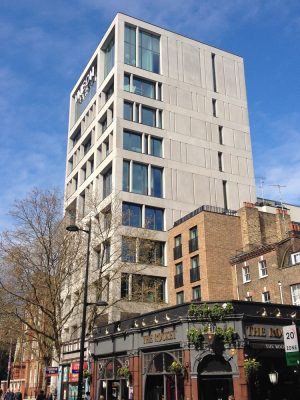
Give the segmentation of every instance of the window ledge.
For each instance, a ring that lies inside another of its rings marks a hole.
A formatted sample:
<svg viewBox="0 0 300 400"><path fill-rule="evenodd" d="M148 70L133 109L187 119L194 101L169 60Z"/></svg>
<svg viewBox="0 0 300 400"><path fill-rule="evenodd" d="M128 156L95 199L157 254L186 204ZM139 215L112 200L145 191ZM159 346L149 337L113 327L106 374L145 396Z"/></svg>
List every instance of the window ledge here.
<svg viewBox="0 0 300 400"><path fill-rule="evenodd" d="M259 279L263 279L268 277L268 273L267 275L261 276L259 276Z"/></svg>

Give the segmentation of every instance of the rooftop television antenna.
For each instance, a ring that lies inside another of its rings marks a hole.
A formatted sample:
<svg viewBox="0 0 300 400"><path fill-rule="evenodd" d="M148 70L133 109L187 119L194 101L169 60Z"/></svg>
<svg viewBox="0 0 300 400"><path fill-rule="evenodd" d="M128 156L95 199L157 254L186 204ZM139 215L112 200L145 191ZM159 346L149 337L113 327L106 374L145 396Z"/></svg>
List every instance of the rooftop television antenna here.
<svg viewBox="0 0 300 400"><path fill-rule="evenodd" d="M265 203L264 194L264 189L265 177L258 177L260 180L259 187L261 191L262 204L264 207Z"/></svg>
<svg viewBox="0 0 300 400"><path fill-rule="evenodd" d="M285 230L286 233L287 231L285 218L283 202L282 188L284 188L287 186L278 184L269 185L269 186L276 187L278 188L280 204L281 204L282 216L283 221Z"/></svg>

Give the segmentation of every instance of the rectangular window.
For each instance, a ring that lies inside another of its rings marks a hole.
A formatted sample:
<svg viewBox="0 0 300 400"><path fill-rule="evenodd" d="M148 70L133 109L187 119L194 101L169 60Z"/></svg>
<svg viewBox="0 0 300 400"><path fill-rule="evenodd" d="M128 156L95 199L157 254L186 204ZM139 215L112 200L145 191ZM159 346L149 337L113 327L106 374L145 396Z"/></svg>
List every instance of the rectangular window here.
<svg viewBox="0 0 300 400"><path fill-rule="evenodd" d="M155 83L147 80L136 77L133 77L133 83L132 92L138 95L140 95L154 99L155 97Z"/></svg>
<svg viewBox="0 0 300 400"><path fill-rule="evenodd" d="M291 259L292 265L294 265L300 263L300 252L295 253L291 254Z"/></svg>
<svg viewBox="0 0 300 400"><path fill-rule="evenodd" d="M294 284L296 285L292 285L291 288L292 304L295 305L300 306L300 284Z"/></svg>
<svg viewBox="0 0 300 400"><path fill-rule="evenodd" d="M182 290L181 292L177 292L176 295L176 302L179 306L179 304L183 304L184 302L184 293Z"/></svg>
<svg viewBox="0 0 300 400"><path fill-rule="evenodd" d="M112 82L112 83L105 92L106 96L106 100L107 102L112 95L113 95L114 91L114 82Z"/></svg>
<svg viewBox="0 0 300 400"><path fill-rule="evenodd" d="M102 262L101 251L99 250L95 250L96 265L98 269L100 269L102 265L101 266Z"/></svg>
<svg viewBox="0 0 300 400"><path fill-rule="evenodd" d="M161 138L151 137L150 142L151 140L151 155L159 157L162 157L162 140Z"/></svg>
<svg viewBox="0 0 300 400"><path fill-rule="evenodd" d="M181 246L182 242L181 241L181 235L179 235L175 237L174 240L174 247L176 247Z"/></svg>
<svg viewBox="0 0 300 400"><path fill-rule="evenodd" d="M123 225L131 226L136 227L141 227L142 225L142 206L138 204L130 203L123 202L122 207L122 219Z"/></svg>
<svg viewBox="0 0 300 400"><path fill-rule="evenodd" d="M108 124L107 126L107 116L105 113L105 115L101 121L100 122L101 130L101 134L103 134L107 128Z"/></svg>
<svg viewBox="0 0 300 400"><path fill-rule="evenodd" d="M218 127L219 135L219 144L223 145L223 127L221 126Z"/></svg>
<svg viewBox="0 0 300 400"><path fill-rule="evenodd" d="M250 277L250 267L248 266L246 266L242 268L242 271L243 283L249 282L251 280Z"/></svg>
<svg viewBox="0 0 300 400"><path fill-rule="evenodd" d="M259 272L259 277L262 278L268 276L267 267L267 265L266 260L262 260L258 262Z"/></svg>
<svg viewBox="0 0 300 400"><path fill-rule="evenodd" d="M270 292L268 291L264 292L262 294L262 302L269 303L271 301L270 296Z"/></svg>
<svg viewBox="0 0 300 400"><path fill-rule="evenodd" d="M151 170L151 195L155 197L161 197L163 196L162 183L162 170L161 168L153 167L152 165Z"/></svg>
<svg viewBox="0 0 300 400"><path fill-rule="evenodd" d="M124 102L124 112L123 110L124 115L124 119L131 121L133 121L133 103L125 101Z"/></svg>
<svg viewBox="0 0 300 400"><path fill-rule="evenodd" d="M156 110L145 106L142 106L141 123L149 126L156 127Z"/></svg>
<svg viewBox="0 0 300 400"><path fill-rule="evenodd" d="M213 52L211 56L212 58L212 71L213 85L213 89L216 93L217 91L216 76L215 59L215 55Z"/></svg>
<svg viewBox="0 0 300 400"><path fill-rule="evenodd" d="M181 235L179 235L174 238L174 243L173 254L174 260L179 258L182 257L182 248L181 239Z"/></svg>
<svg viewBox="0 0 300 400"><path fill-rule="evenodd" d="M130 75L126 74L124 74L124 90L130 92Z"/></svg>
<svg viewBox="0 0 300 400"><path fill-rule="evenodd" d="M199 280L200 278L200 273L199 260L199 256L195 256L190 259L190 281L191 283Z"/></svg>
<svg viewBox="0 0 300 400"><path fill-rule="evenodd" d="M139 67L146 70L156 73L160 73L160 38L157 36L147 32L140 30L139 35Z"/></svg>
<svg viewBox="0 0 300 400"><path fill-rule="evenodd" d="M253 300L252 296L246 296L245 299L245 301L252 302Z"/></svg>
<svg viewBox="0 0 300 400"><path fill-rule="evenodd" d="M142 153L142 136L141 134L130 131L126 131L126 129L123 134L123 148L127 150L138 152Z"/></svg>
<svg viewBox="0 0 300 400"><path fill-rule="evenodd" d="M164 229L164 223L163 218L164 214L164 210L159 208L152 207L146 206L145 209L145 228L150 229L156 230L160 230L160 231Z"/></svg>
<svg viewBox="0 0 300 400"><path fill-rule="evenodd" d="M198 248L198 235L197 226L192 228L189 231L189 252L192 252L197 250Z"/></svg>
<svg viewBox="0 0 300 400"><path fill-rule="evenodd" d="M149 135L145 134L144 137L144 153L147 154L148 154L148 141Z"/></svg>
<svg viewBox="0 0 300 400"><path fill-rule="evenodd" d="M147 264L152 265L160 265L160 266L164 265L164 242L148 240L146 239L142 239L141 241L140 239L139 252L139 263Z"/></svg>
<svg viewBox="0 0 300 400"><path fill-rule="evenodd" d="M162 84L160 83L158 83L157 90L157 97L156 95L157 100L161 101L162 99Z"/></svg>
<svg viewBox="0 0 300 400"><path fill-rule="evenodd" d="M126 160L124 160L123 163L123 191L125 191L129 192L130 190L130 162Z"/></svg>
<svg viewBox="0 0 300 400"><path fill-rule="evenodd" d="M122 261L124 262L128 262L135 263L136 261L136 238L132 237L122 237Z"/></svg>
<svg viewBox="0 0 300 400"><path fill-rule="evenodd" d="M217 110L216 99L212 99L212 112L214 117L217 117Z"/></svg>
<svg viewBox="0 0 300 400"><path fill-rule="evenodd" d="M196 256L191 258L191 268L193 269L197 269L199 266L199 257L198 255Z"/></svg>
<svg viewBox="0 0 300 400"><path fill-rule="evenodd" d="M148 195L148 166L140 163L133 162L132 165L132 192L141 194Z"/></svg>
<svg viewBox="0 0 300 400"><path fill-rule="evenodd" d="M182 274L183 272L183 267L182 263L179 263L175 265L176 273L176 275Z"/></svg>
<svg viewBox="0 0 300 400"><path fill-rule="evenodd" d="M91 139L90 134L89 136L85 142L83 143L84 155L86 155L91 148L92 142L91 144Z"/></svg>
<svg viewBox="0 0 300 400"><path fill-rule="evenodd" d="M77 129L73 134L71 138L73 146L74 147L81 137L81 129L80 125L78 129L77 127Z"/></svg>
<svg viewBox="0 0 300 400"><path fill-rule="evenodd" d="M161 129L162 129L162 110L158 110L158 117L157 124L156 126Z"/></svg>
<svg viewBox="0 0 300 400"><path fill-rule="evenodd" d="M112 191L112 170L110 169L104 174L103 175L103 198L106 198Z"/></svg>
<svg viewBox="0 0 300 400"><path fill-rule="evenodd" d="M174 285L175 289L179 287L183 286L183 267L182 263L179 263L175 265L175 271L176 273L174 277Z"/></svg>
<svg viewBox="0 0 300 400"><path fill-rule="evenodd" d="M163 278L142 275L132 274L132 299L136 301L148 302L155 303L164 302L164 295L165 279Z"/></svg>
<svg viewBox="0 0 300 400"><path fill-rule="evenodd" d="M228 209L227 194L227 181L222 181L223 193L224 209Z"/></svg>
<svg viewBox="0 0 300 400"><path fill-rule="evenodd" d="M200 302L201 298L201 289L200 284L199 286L193 287L192 290L192 299L195 300L199 300Z"/></svg>
<svg viewBox="0 0 300 400"><path fill-rule="evenodd" d="M104 259L104 264L108 264L110 261L110 241L107 241L103 243Z"/></svg>
<svg viewBox="0 0 300 400"><path fill-rule="evenodd" d="M104 71L104 77L106 77L114 66L114 57L115 59L114 53L114 49L115 47L114 36L109 42L106 47L104 51L105 52Z"/></svg>
<svg viewBox="0 0 300 400"><path fill-rule="evenodd" d="M124 63L129 65L136 66L136 28L128 25L125 25L125 30L124 51Z"/></svg>
<svg viewBox="0 0 300 400"><path fill-rule="evenodd" d="M222 152L218 152L218 165L219 171L221 171L222 173L223 169L223 154Z"/></svg>
<svg viewBox="0 0 300 400"><path fill-rule="evenodd" d="M121 275L121 298L128 298L129 296L129 274L123 273Z"/></svg>

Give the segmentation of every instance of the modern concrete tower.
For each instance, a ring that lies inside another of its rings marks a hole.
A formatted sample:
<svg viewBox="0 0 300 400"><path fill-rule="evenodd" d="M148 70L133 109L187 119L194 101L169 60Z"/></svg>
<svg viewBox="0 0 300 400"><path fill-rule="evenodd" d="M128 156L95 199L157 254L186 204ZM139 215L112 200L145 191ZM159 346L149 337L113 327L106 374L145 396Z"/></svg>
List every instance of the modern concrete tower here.
<svg viewBox="0 0 300 400"><path fill-rule="evenodd" d="M114 318L126 317L133 312L138 313L147 311L168 300L165 281L167 274L166 231L173 226L173 222L201 205L208 205L228 209L239 209L245 201L255 203L256 197L245 85L243 58L123 14L117 14L71 92L65 191L65 211L78 220L89 213L87 198L93 193L97 192L99 212L108 210L113 199L118 198L122 205L124 229L119 241L125 241L126 229L130 229L130 237L148 234L150 239L155 241L153 262L145 262L142 258L143 249L140 241L136 241L136 256L123 256L123 261L135 263L110 287L108 301L123 297L121 314L115 314ZM135 286L156 287L153 293L148 292L136 302L134 296ZM145 263L142 273L135 273L136 265Z"/></svg>

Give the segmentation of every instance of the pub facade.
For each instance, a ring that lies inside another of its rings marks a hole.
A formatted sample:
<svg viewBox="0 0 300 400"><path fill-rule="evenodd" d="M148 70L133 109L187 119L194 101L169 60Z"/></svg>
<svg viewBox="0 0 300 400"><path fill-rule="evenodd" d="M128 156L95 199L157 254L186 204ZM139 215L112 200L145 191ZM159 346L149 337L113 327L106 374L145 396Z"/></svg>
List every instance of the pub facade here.
<svg viewBox="0 0 300 400"><path fill-rule="evenodd" d="M229 395L233 394L236 400L291 399L300 395L300 372L297 366L287 367L283 339L283 326L300 325L300 312L296 306L237 301L228 302L196 303L170 307L98 328L94 332L89 344L91 378L91 396L95 400L227 400ZM226 308L228 312L220 312Z"/></svg>

